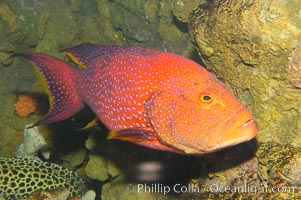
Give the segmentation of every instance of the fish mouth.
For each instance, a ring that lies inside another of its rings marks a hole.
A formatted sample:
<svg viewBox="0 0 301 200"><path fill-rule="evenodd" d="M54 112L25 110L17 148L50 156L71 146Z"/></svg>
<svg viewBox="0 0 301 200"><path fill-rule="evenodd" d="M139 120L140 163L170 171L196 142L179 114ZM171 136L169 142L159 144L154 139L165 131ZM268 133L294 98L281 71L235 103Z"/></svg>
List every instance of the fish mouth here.
<svg viewBox="0 0 301 200"><path fill-rule="evenodd" d="M219 145L219 147L223 148L224 147L231 146L244 142L246 142L254 138L256 135L258 131L258 125L256 121L252 119L247 121L243 124L243 125L236 128L234 130L232 133L232 137L233 139L226 140L226 141Z"/></svg>
<svg viewBox="0 0 301 200"><path fill-rule="evenodd" d="M258 125L256 121L252 119L249 119L242 125L235 128L231 131L230 132L225 134L223 140L224 141L219 141L219 142L206 147L202 146L203 147L199 150L203 153L210 153L218 151L222 149L236 145L240 143L246 142L249 141L255 137L258 131Z"/></svg>

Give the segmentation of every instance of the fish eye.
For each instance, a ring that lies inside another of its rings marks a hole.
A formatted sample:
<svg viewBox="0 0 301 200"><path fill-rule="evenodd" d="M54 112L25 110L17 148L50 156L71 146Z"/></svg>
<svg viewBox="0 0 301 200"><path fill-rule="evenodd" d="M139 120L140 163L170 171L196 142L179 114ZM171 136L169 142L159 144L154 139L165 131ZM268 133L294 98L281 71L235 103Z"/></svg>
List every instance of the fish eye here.
<svg viewBox="0 0 301 200"><path fill-rule="evenodd" d="M210 102L212 101L212 97L209 95L202 95L201 97L201 101L203 102L207 102L205 103Z"/></svg>

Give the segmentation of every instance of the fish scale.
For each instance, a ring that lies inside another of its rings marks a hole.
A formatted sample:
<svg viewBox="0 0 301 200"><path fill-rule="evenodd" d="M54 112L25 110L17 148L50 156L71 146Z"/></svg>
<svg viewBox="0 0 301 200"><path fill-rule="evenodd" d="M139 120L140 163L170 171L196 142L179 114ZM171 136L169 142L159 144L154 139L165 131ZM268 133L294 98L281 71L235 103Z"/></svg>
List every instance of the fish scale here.
<svg viewBox="0 0 301 200"><path fill-rule="evenodd" d="M120 46L106 46L86 43L64 50L65 54L70 57L72 61L82 68L74 68L67 63L58 59L42 53L30 53L19 55L33 63L42 80L50 99L50 109L47 115L34 125L47 124L67 118L79 111L84 105L88 105L93 111L97 117L110 131L107 139L120 139L151 148L185 154L201 154L210 153L254 138L258 131L258 126L249 110L236 99L223 84L216 77L201 66L191 60L175 54L144 48ZM89 123L89 127L96 123Z"/></svg>

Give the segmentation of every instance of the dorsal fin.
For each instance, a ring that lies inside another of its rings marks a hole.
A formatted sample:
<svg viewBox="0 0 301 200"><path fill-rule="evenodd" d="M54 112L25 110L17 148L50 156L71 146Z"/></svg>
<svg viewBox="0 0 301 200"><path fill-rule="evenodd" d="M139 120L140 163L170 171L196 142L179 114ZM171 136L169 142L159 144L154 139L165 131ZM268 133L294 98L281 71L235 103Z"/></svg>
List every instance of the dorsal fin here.
<svg viewBox="0 0 301 200"><path fill-rule="evenodd" d="M94 58L96 58L102 54L102 49L105 47L101 45L92 44L88 43L84 43L74 47L65 49L61 51L67 56L75 63L84 69L88 69L86 68L90 66L88 65L96 59Z"/></svg>
<svg viewBox="0 0 301 200"><path fill-rule="evenodd" d="M127 55L144 56L156 55L161 52L155 50L143 48L114 45L100 45L87 43L83 43L72 48L68 48L61 51L67 56L71 59L71 60L82 68L85 69L89 68L89 66L93 67L94 62L102 56L108 56L110 57L117 54Z"/></svg>

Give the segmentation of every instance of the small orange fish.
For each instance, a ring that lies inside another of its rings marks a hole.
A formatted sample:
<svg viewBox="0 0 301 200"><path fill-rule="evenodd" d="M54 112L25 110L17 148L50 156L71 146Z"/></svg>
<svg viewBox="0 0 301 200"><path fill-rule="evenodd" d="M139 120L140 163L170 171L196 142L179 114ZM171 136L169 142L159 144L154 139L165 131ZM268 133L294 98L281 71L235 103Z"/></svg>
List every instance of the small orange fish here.
<svg viewBox="0 0 301 200"><path fill-rule="evenodd" d="M19 55L31 61L35 66L43 81L50 98L50 112L35 125L47 124L67 118L76 113L86 104L93 110L99 120L111 131L108 136L109 139L120 139L155 149L187 154L203 154L213 152L254 138L258 131L258 127L251 114L226 88L215 76L196 63L184 57L170 53L141 48L118 46L106 46L90 44L82 44L63 51L76 63L83 69L77 69L60 60L42 53L31 53Z"/></svg>

